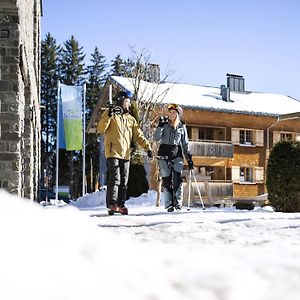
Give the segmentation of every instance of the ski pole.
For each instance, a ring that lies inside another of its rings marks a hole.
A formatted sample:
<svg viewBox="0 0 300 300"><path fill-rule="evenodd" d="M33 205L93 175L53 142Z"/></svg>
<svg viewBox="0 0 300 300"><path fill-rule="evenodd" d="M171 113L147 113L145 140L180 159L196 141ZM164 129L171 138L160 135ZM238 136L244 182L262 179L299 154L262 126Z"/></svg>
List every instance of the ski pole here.
<svg viewBox="0 0 300 300"><path fill-rule="evenodd" d="M205 208L202 198L201 193L199 188L198 183L196 179L196 177L193 169L192 171L193 175L195 183L196 183L196 187L197 187L198 194L200 198L203 210L205 210Z"/></svg>
<svg viewBox="0 0 300 300"><path fill-rule="evenodd" d="M190 208L191 192L191 182L192 170L189 170L189 174L188 187L188 202L187 209L189 212Z"/></svg>

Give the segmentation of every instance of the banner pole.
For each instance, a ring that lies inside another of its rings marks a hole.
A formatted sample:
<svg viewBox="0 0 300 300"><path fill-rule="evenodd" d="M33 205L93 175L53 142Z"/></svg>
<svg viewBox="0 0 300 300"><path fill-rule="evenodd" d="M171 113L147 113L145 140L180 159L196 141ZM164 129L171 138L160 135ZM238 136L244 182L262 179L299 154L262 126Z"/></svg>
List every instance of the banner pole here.
<svg viewBox="0 0 300 300"><path fill-rule="evenodd" d="M58 80L57 102L57 131L56 144L57 142L56 149L56 184L55 199L58 200L58 187L59 169L59 120L59 115L60 109L59 111L60 100L60 96L59 98L60 92L60 83Z"/></svg>
<svg viewBox="0 0 300 300"><path fill-rule="evenodd" d="M82 151L83 159L83 170L82 187L82 196L86 195L85 194L85 179L86 157L86 150L85 152L86 145L86 141L85 137L86 131L85 126L86 128L86 83L84 83L83 86L83 153Z"/></svg>

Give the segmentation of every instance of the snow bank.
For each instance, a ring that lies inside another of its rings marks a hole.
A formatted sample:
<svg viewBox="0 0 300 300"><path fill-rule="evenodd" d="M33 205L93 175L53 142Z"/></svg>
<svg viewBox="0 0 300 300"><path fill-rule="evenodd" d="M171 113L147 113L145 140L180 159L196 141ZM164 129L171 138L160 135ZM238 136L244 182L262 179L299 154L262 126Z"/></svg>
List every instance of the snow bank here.
<svg viewBox="0 0 300 300"><path fill-rule="evenodd" d="M38 299L48 300L59 299L92 299L101 298L101 289L99 283L98 270L92 259L96 251L100 251L93 244L96 228L89 223L87 218L76 209L70 206L58 209L46 209L28 200L13 196L1 190L0 195L0 229L1 233L0 262L0 299L6 300L27 299L33 300Z"/></svg>
<svg viewBox="0 0 300 300"><path fill-rule="evenodd" d="M130 216L108 216L103 201L103 193L87 195L76 203L85 208L79 209L73 205L58 207L54 205L45 207L0 191L0 235L1 239L0 256L0 299L7 300L29 299L34 300L115 300L121 298L127 300L166 300L193 300L197 299L214 300L298 300L300 292L300 214L285 214L274 212L269 208L259 208L252 211L240 211L232 208L212 209L203 210L194 208L188 212L166 213L164 207L154 207L156 194L151 192L129 200Z"/></svg>

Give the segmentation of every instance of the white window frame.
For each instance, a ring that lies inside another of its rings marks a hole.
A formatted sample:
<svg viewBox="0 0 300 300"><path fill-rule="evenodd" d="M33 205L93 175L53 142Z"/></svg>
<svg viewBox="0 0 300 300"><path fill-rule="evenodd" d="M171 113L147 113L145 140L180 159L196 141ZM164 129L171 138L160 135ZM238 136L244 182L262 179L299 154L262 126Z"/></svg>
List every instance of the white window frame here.
<svg viewBox="0 0 300 300"><path fill-rule="evenodd" d="M232 128L231 130L232 138L232 142L234 145L238 145L244 147L254 147L258 146L263 147L264 145L264 132L263 130L244 128ZM241 132L244 132L244 141L241 142L240 135L241 137ZM247 134L248 134L251 133L251 141L247 140Z"/></svg>
<svg viewBox="0 0 300 300"><path fill-rule="evenodd" d="M254 169L253 167L241 166L240 167L240 183L254 183ZM243 175L242 173L243 170Z"/></svg>
<svg viewBox="0 0 300 300"><path fill-rule="evenodd" d="M242 184L252 184L263 183L264 181L264 167L236 166L232 166L231 168L232 182ZM245 180L242 175L241 177L241 171L243 167L247 172L248 169L251 173L251 180Z"/></svg>
<svg viewBox="0 0 300 300"><path fill-rule="evenodd" d="M300 141L300 133L293 132L287 131L273 131L273 147L277 142L282 141L287 139L284 139L282 135L286 135L289 134L293 137L292 138L291 140L296 141Z"/></svg>
<svg viewBox="0 0 300 300"><path fill-rule="evenodd" d="M280 141L282 141L295 140L295 133L291 132L281 131L280 134ZM287 134L288 135L290 135L291 139L286 139Z"/></svg>

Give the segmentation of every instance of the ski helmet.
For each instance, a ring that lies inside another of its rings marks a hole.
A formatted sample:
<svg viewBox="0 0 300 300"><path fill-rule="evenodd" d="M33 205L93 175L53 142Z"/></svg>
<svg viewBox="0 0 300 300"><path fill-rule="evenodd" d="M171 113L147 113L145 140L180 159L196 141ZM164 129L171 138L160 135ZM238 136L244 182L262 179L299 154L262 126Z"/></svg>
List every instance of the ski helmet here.
<svg viewBox="0 0 300 300"><path fill-rule="evenodd" d="M115 98L117 102L123 102L123 100L127 98L131 99L132 95L133 94L129 91L121 91L117 93L116 98Z"/></svg>
<svg viewBox="0 0 300 300"><path fill-rule="evenodd" d="M167 109L169 110L174 109L172 110L178 111L176 112L180 115L178 116L181 116L183 112L183 110L179 105L174 103L171 103L167 105Z"/></svg>

